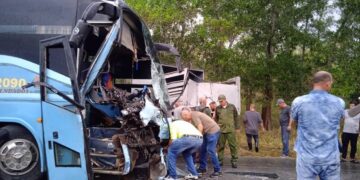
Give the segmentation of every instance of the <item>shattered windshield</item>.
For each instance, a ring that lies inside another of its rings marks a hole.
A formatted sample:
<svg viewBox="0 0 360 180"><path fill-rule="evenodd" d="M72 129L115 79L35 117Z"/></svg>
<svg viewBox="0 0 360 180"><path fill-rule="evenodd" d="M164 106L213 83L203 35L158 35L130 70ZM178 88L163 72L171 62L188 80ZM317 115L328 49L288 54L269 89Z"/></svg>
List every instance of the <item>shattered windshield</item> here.
<svg viewBox="0 0 360 180"><path fill-rule="evenodd" d="M165 83L164 73L156 52L154 45L151 39L151 35L149 30L146 25L142 22L142 30L143 32L146 49L147 54L148 54L151 61L151 70L152 84L155 97L155 98L159 100L160 105L162 109L166 110L170 110L171 108L169 100L169 97L167 93L166 82Z"/></svg>

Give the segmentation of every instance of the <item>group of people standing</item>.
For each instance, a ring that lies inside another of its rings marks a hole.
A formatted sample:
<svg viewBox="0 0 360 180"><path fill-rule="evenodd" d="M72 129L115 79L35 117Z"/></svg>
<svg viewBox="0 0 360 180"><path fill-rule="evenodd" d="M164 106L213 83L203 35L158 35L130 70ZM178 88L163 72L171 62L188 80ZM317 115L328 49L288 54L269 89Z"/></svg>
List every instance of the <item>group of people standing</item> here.
<svg viewBox="0 0 360 180"><path fill-rule="evenodd" d="M280 116L280 120L283 148L282 158L289 156L289 139L293 124L297 124L297 137L294 149L297 152L296 163L297 180L309 179L314 180L318 177L322 180L330 179L333 180L340 180L340 162L346 162L347 152L349 143L351 144L350 163L359 163L355 158L357 143L359 132L360 115L350 116L348 112L357 105L357 100L350 103L349 109L345 110L345 102L340 98L329 93L332 87L333 81L333 76L328 72L324 71L320 71L314 74L312 81L313 85L313 89L309 94L298 97L293 101L291 107L287 105L283 99L278 99L277 104L281 108ZM340 143L338 135L340 128L340 123L343 119L344 125Z"/></svg>
<svg viewBox="0 0 360 180"><path fill-rule="evenodd" d="M284 148L283 149L283 156L288 156L289 136L290 132L295 123L297 126L297 137L294 149L297 153L296 160L296 165L297 179L301 180L305 179L314 180L318 178L321 180L340 180L340 160L345 163L346 159L348 144L351 144L350 162L355 163L359 162L355 160L356 146L357 138L359 134L359 115L349 116L349 110L345 110L345 102L340 98L329 93L332 87L333 81L333 76L328 72L322 71L315 73L312 80L313 86L313 90L308 94L296 98L292 103L291 107L287 106L284 100L279 99L278 104L281 109L280 118L281 129ZM340 129L340 122L344 119L344 125L342 137L342 144L340 143L338 134ZM350 109L356 105L351 103Z"/></svg>
<svg viewBox="0 0 360 180"><path fill-rule="evenodd" d="M289 143L290 133L295 123L297 128L297 137L294 149L297 153L296 160L296 164L297 180L309 179L314 180L319 177L322 180L330 179L335 180L340 180L340 161L346 161L347 151L349 142L351 145L350 162L355 163L359 162L355 160L356 146L357 138L359 134L359 126L360 114L352 118L345 109L345 102L340 98L329 93L333 83L333 78L331 74L325 71L320 71L315 73L312 80L313 86L313 90L308 94L296 98L292 103L291 107L287 105L283 99L277 99L277 105L280 109L280 120L281 134L283 146L282 157L289 157ZM214 167L214 171L210 177L221 176L221 168L224 158L224 149L227 141L231 152L231 163L233 168L237 168L237 158L238 160L236 133L240 128L240 121L235 106L227 102L224 95L218 96L219 106L213 106L214 102L210 103L210 108L206 108L206 99L200 99L200 105L195 112L188 107L178 106L174 112L175 119L179 119L170 125L172 142L168 149L169 179L176 179L176 157L181 154L184 156L190 175L185 179L198 179L199 175L206 172L207 160L209 154ZM255 141L255 151L259 152L259 129L264 129L260 114L256 110L255 104L251 104L249 110L245 112L243 117L249 150L253 150L252 139ZM196 171L193 156L200 148L200 166ZM344 118L344 128L342 136L342 148L338 135L340 128L340 122ZM216 147L218 147L217 156L216 153ZM353 104L349 107L351 108L356 104Z"/></svg>
<svg viewBox="0 0 360 180"><path fill-rule="evenodd" d="M171 141L168 150L167 158L168 166L168 175L167 179L177 179L176 168L176 159L181 153L184 158L188 171L191 173L184 178L187 179L197 179L207 171L207 162L209 154L214 170L210 175L210 177L217 177L222 175L221 166L223 165L225 144L228 143L231 151L231 164L233 168L237 168L237 160L238 158L236 133L240 128L240 123L238 117L238 112L235 106L227 101L225 95L221 95L218 97L219 105L217 107L215 102L210 103L210 108L206 106L206 98L200 98L200 106L195 108L195 110L181 105L181 100L177 103L173 114L175 121L170 124L170 137ZM198 152L199 154L199 166L196 170L193 155Z"/></svg>

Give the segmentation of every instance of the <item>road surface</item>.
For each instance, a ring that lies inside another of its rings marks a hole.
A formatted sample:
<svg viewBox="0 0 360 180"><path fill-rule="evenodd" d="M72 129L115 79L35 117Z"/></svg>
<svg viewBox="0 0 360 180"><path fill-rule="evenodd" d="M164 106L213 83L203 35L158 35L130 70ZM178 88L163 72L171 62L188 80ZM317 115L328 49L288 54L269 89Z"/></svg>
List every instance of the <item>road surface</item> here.
<svg viewBox="0 0 360 180"><path fill-rule="evenodd" d="M229 158L224 162L223 171L223 176L218 178L209 178L209 174L212 173L212 168L208 168L208 173L201 179L206 179L213 180L211 179L238 180L287 180L296 180L295 159L289 158L271 158L249 157L240 157L238 164L238 168L234 170L231 166ZM350 180L359 179L360 175L360 165L347 162L341 164L341 180ZM179 165L180 171L186 170L183 160L179 159Z"/></svg>

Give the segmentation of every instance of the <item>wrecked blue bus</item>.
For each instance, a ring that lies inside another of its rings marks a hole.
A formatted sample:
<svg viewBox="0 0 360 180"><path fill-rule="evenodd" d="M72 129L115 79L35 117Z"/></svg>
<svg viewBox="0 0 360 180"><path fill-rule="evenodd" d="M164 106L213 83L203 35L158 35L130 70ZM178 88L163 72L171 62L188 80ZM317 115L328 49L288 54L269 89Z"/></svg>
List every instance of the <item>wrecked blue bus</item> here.
<svg viewBox="0 0 360 180"><path fill-rule="evenodd" d="M35 180L40 179L60 180L69 179L101 179L110 176L118 176L122 179L155 179L165 176L166 170L162 149L168 142L169 135L168 129L170 104L163 72L157 53L161 51L171 51L171 46L153 43L150 32L145 23L123 1L99 1L81 0L73 1L67 0L61 1L49 0L38 3L28 0L21 1L10 0L2 2L0 9L0 40L0 179L8 180L17 179ZM145 79L151 79L151 85L145 85L140 82ZM13 10L15 6L20 6L18 11ZM179 54L173 53L177 58Z"/></svg>

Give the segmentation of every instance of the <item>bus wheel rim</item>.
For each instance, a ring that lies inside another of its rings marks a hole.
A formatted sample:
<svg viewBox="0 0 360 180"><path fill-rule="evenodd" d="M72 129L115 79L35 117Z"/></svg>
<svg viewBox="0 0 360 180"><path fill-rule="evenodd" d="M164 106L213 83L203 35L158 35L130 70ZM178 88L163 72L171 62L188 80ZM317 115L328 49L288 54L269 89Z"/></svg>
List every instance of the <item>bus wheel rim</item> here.
<svg viewBox="0 0 360 180"><path fill-rule="evenodd" d="M17 175L17 176L26 174L35 168L37 164L39 157L39 153L37 148L35 144L28 140L24 139L14 139L7 142L0 147L0 169L4 172L10 175Z"/></svg>

